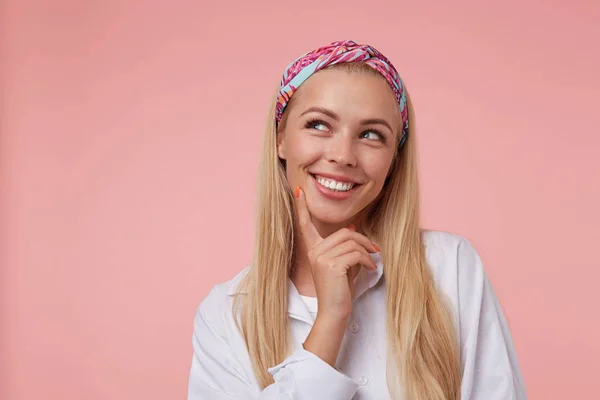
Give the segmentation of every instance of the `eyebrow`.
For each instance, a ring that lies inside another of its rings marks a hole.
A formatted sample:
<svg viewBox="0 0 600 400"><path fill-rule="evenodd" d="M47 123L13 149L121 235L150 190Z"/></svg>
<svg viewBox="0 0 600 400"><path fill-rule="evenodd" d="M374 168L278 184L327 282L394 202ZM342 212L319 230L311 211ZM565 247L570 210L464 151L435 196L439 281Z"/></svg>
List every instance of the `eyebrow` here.
<svg viewBox="0 0 600 400"><path fill-rule="evenodd" d="M322 107L311 107L306 110L300 115L301 117L311 112L318 112L324 114L328 116L336 121L339 121L339 116L330 110ZM371 118L360 121L361 125L379 124L386 126L391 132L395 132L394 131L391 126L386 120L379 118Z"/></svg>

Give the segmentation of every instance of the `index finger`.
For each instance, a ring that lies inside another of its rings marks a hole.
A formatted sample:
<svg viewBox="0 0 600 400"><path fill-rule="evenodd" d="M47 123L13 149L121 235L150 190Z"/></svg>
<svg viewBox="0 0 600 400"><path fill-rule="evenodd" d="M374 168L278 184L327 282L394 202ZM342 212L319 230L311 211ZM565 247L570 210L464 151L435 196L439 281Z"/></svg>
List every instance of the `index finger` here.
<svg viewBox="0 0 600 400"><path fill-rule="evenodd" d="M323 240L313 223L307 205L304 191L298 186L296 188L296 208L300 230L309 249L322 240Z"/></svg>

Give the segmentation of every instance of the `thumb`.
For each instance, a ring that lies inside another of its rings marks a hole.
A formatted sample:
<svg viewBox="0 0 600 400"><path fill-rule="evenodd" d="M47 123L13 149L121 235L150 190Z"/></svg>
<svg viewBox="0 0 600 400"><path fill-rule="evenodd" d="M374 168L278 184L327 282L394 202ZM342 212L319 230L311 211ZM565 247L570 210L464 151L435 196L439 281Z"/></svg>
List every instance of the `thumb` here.
<svg viewBox="0 0 600 400"><path fill-rule="evenodd" d="M359 274L361 269L363 268L360 264L356 264L348 269L347 272L348 282L350 286L352 297L354 297L355 283L355 281Z"/></svg>

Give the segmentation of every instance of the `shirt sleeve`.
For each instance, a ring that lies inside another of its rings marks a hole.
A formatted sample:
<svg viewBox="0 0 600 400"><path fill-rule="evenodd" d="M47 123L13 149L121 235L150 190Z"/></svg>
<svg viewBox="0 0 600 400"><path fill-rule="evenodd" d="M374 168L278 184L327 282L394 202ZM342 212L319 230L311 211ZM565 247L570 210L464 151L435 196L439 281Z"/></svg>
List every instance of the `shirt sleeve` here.
<svg viewBox="0 0 600 400"><path fill-rule="evenodd" d="M351 400L360 385L315 355L301 348L297 350L278 365L268 369L275 382L259 392L257 384L247 377L233 353L226 337L219 328L221 320L217 314L219 307L214 306L215 292L214 288L197 310L194 320L194 331L192 341L194 352L190 372L188 390L188 400L204 400L208 399L225 400Z"/></svg>
<svg viewBox="0 0 600 400"><path fill-rule="evenodd" d="M470 243L465 238L458 247L459 328L461 345L461 357L464 368L461 389L461 400L527 400L525 388L516 353L507 321L493 288L484 271L480 257Z"/></svg>

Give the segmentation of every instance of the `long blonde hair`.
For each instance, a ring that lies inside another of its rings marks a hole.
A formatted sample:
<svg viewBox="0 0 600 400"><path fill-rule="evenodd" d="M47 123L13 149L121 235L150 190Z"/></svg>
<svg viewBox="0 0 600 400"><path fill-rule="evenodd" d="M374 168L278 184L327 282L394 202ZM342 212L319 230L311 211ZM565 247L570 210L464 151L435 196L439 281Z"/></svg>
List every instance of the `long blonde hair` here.
<svg viewBox="0 0 600 400"><path fill-rule="evenodd" d="M384 268L386 291L386 312L388 340L387 367L387 383L390 394L397 399L396 385L401 384L404 398L418 400L455 400L460 398L461 368L456 331L450 311L435 288L431 272L427 264L419 220L419 194L416 155L414 110L407 92L407 102L409 114L409 132L407 140L393 161L390 174L379 198L372 207L364 229L368 236L380 245ZM285 167L276 153L277 128L275 122L275 100L268 115L259 175L258 206L254 260L240 287L247 295L235 297L234 318L241 312L241 323L239 327L246 342L253 369L262 389L274 382L267 369L281 363L289 354L292 347L288 311L288 283L294 259L294 200L286 178ZM360 63L344 63L328 67L381 76L370 67Z"/></svg>

